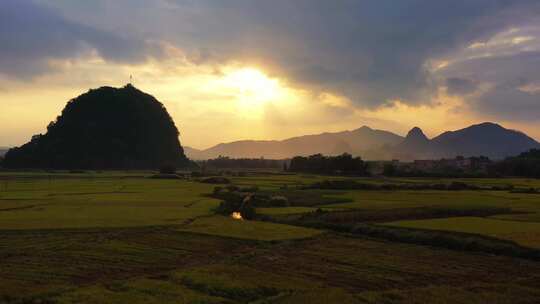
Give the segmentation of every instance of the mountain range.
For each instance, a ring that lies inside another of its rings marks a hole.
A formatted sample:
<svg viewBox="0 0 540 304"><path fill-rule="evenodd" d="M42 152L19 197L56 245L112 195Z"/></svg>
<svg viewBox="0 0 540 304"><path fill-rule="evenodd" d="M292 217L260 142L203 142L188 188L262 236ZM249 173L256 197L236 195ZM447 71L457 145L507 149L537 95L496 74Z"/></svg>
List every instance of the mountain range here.
<svg viewBox="0 0 540 304"><path fill-rule="evenodd" d="M305 156L320 153L327 155L333 155L345 153L358 154L367 152L374 148L378 149L386 146L390 147L398 144L403 141L403 137L387 131L377 130L365 126L355 130L294 137L280 141L276 140L249 140L237 141L229 143L222 143L205 150L199 150L189 147L184 147L185 152L188 157L197 160L215 158L221 155L236 158L258 158L262 157L272 159L281 159L288 158L299 155Z"/></svg>
<svg viewBox="0 0 540 304"><path fill-rule="evenodd" d="M454 131L447 131L429 140L419 128L414 128L410 131L402 142L394 148L394 156L399 159L416 159L423 158L427 159L436 158L448 158L460 155L465 156L487 156L493 159L501 159L510 156L514 156L530 149L540 147L540 144L532 138L521 132L505 128L495 123L482 123L462 129Z"/></svg>
<svg viewBox="0 0 540 304"><path fill-rule="evenodd" d="M185 152L188 157L197 160L211 159L220 156L225 156L233 158L255 158L282 159L297 156L305 156L320 153L327 155L333 155L347 153L361 156L365 159L372 160L399 159L403 161L422 159L452 158L456 156L485 156L495 159L501 159L509 156L513 156L533 148L540 148L540 143L521 132L505 128L495 123L486 122L455 131L448 131L430 139L417 127L411 129L405 137L387 131L374 129L364 126L355 130L295 137L283 140L246 140L220 144L204 150L200 150L189 147L184 147Z"/></svg>

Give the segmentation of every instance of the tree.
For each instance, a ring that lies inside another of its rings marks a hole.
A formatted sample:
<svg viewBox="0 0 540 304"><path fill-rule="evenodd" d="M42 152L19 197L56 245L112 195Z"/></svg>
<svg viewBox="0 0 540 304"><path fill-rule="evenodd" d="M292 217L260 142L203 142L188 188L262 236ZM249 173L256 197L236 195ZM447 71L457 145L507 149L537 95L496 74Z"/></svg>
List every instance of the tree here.
<svg viewBox="0 0 540 304"><path fill-rule="evenodd" d="M349 154L345 153L338 156L324 156L321 154L317 154L307 157L297 156L292 159L289 166L289 171L296 172L307 172L323 174L341 173L346 174L363 175L367 175L367 164L359 157L353 157Z"/></svg>
<svg viewBox="0 0 540 304"><path fill-rule="evenodd" d="M383 175L388 177L395 176L397 172L397 169L395 165L391 163L386 163L383 168Z"/></svg>
<svg viewBox="0 0 540 304"><path fill-rule="evenodd" d="M495 164L491 168L492 174L507 176L518 176L540 178L540 149L533 149L529 151L522 153L516 157L511 157L504 160Z"/></svg>

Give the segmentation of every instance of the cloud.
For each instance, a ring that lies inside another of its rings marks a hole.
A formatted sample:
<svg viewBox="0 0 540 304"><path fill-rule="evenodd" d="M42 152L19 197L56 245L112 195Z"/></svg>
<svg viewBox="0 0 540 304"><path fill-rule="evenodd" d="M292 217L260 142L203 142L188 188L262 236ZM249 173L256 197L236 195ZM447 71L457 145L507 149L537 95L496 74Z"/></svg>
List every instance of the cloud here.
<svg viewBox="0 0 540 304"><path fill-rule="evenodd" d="M48 60L53 59L61 59L78 57L82 54L94 51L107 60L121 62L134 62L143 60L150 52L156 52L148 47L142 40L127 38L121 35L103 31L68 20L53 10L36 2L27 0L4 0L1 5L0 16L0 74L23 78L30 77L49 71Z"/></svg>
<svg viewBox="0 0 540 304"><path fill-rule="evenodd" d="M528 22L538 14L540 5L536 0L450 0L442 1L420 0L372 0L366 1L286 0L264 1L233 0L225 1L199 0L110 1L98 0L90 2L41 0L73 21L92 25L104 31L118 33L129 32L144 40L152 39L166 41L181 49L197 64L220 64L233 61L262 66L269 72L289 80L291 84L306 89L343 95L362 107L376 107L397 99L410 104L429 103L439 84L427 65L429 61L467 47L477 41L484 41L503 30L518 23Z"/></svg>
<svg viewBox="0 0 540 304"><path fill-rule="evenodd" d="M540 121L540 70L536 67L540 66L540 49L539 51L517 52L506 55L506 51L499 55L467 59L449 66L442 74L450 79L469 79L461 84L461 90L469 81L477 86L478 92L466 98L473 110L479 114L496 119L503 119L507 121ZM449 90L456 89L449 84Z"/></svg>
<svg viewBox="0 0 540 304"><path fill-rule="evenodd" d="M454 62L481 58L491 51L500 54L519 53L536 41L537 31L531 29L517 33L507 29L539 23L540 2L533 0L448 0L442 1L420 0L372 0L366 1L286 0L264 1L238 0L219 1L207 0L103 0L87 1L51 0L6 0L0 14L0 44L9 46L0 48L0 71L8 75L27 76L51 68L45 64L48 58L76 57L89 50L96 50L106 61L142 62L145 58L165 56L158 47L149 47L149 40L157 44L165 43L179 49L195 65L220 65L232 63L260 66L268 73L286 81L291 86L317 93L324 92L347 97L357 106L371 109L390 104L395 100L412 105L431 104L441 85L447 86L450 94L468 94L482 84L499 82L488 80L493 75L481 75L482 71ZM452 60L451 67L439 72L429 67L431 61L447 57Z"/></svg>
<svg viewBox="0 0 540 304"><path fill-rule="evenodd" d="M446 81L447 90L448 94L453 95L467 95L474 92L476 90L477 86L474 82L468 79L461 78L455 77L451 77L453 78L448 78Z"/></svg>
<svg viewBox="0 0 540 304"><path fill-rule="evenodd" d="M522 120L534 122L540 122L540 91L528 92L513 86L498 85L484 94L480 97L477 105L478 111L499 119L503 119L513 121L518 121Z"/></svg>

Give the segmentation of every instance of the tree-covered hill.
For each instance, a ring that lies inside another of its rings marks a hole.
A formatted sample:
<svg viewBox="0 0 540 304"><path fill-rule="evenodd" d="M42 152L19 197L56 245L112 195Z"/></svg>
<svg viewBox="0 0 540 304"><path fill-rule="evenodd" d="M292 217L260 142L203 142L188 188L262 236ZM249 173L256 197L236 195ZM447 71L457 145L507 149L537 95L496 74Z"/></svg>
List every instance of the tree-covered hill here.
<svg viewBox="0 0 540 304"><path fill-rule="evenodd" d="M152 96L143 92L129 84L122 88L103 87L91 90L68 102L60 116L48 125L46 134L35 135L30 142L22 146L9 150L5 157L4 166L8 168L43 168L66 169L153 169L166 164L185 165L188 161L178 139L179 133L172 119L163 105Z"/></svg>

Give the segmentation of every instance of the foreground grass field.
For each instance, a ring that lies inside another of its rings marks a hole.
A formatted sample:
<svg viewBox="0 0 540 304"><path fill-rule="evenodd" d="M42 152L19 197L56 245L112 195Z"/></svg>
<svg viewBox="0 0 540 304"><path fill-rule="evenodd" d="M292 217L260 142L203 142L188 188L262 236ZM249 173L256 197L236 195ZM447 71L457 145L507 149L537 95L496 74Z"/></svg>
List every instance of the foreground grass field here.
<svg viewBox="0 0 540 304"><path fill-rule="evenodd" d="M451 231L480 234L512 241L524 246L540 248L540 223L485 218L469 217L457 217L453 218L436 219L412 221L403 221L388 223L386 225L401 227L427 229Z"/></svg>
<svg viewBox="0 0 540 304"><path fill-rule="evenodd" d="M185 220L209 214L211 209L216 207L219 201L202 195L212 191L212 186L194 182L171 180L156 180L140 178L117 178L104 176L100 178L43 178L31 178L4 180L4 189L0 193L0 229L46 229L69 228L110 227L122 227L178 224Z"/></svg>
<svg viewBox="0 0 540 304"><path fill-rule="evenodd" d="M187 225L181 227L180 231L199 233L214 235L233 238L258 240L267 241L308 238L321 233L323 231L313 229L273 223L253 221L241 221L219 215L196 219Z"/></svg>
<svg viewBox="0 0 540 304"><path fill-rule="evenodd" d="M455 238L479 235L503 242L514 242L525 247L538 248L540 232L540 195L502 191L426 191L302 190L302 186L321 181L329 177L306 175L257 174L230 178L238 186L257 186L263 191L288 196L291 206L256 208L265 221L238 221L214 212L220 201L210 196L215 186L191 180L166 180L146 178L149 172L61 173L12 173L0 173L0 303L538 303L540 299L540 261L466 250L451 250L432 244L415 244L372 234L346 233L331 229L302 227L303 219L323 220L332 225L363 225L367 227L390 227L398 232L403 229L456 232ZM479 185L507 185L540 187L537 180L506 179L464 180ZM435 181L424 179L361 179L364 183L429 183Z"/></svg>

